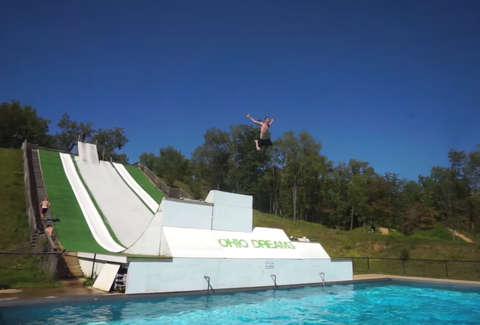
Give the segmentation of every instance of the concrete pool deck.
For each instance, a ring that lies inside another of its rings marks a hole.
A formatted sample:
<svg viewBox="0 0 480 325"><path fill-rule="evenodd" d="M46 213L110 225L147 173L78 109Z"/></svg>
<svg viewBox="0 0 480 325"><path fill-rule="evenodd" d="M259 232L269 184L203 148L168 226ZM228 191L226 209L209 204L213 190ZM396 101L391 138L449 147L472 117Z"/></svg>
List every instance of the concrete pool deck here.
<svg viewBox="0 0 480 325"><path fill-rule="evenodd" d="M6 308L15 306L51 303L76 302L106 299L124 299L138 297L155 297L153 296L163 297L194 294L206 294L206 292L190 292L163 294L148 294L126 295L122 293L108 293L89 287L84 287L83 284L84 279L74 279L70 280L62 281L62 287L54 288L42 288L10 289L0 290L0 308ZM352 281L340 282L346 284L361 282L376 281L407 281L412 282L470 286L480 288L480 281L473 281L446 279L406 276L375 274L362 274L360 275L355 275ZM240 290L218 291L218 293L255 290L253 287L246 290ZM264 290L273 288L257 288L256 290ZM297 286L285 286L285 288L292 287L302 287L302 285ZM322 285L320 283L309 285ZM341 283L331 283L335 285Z"/></svg>

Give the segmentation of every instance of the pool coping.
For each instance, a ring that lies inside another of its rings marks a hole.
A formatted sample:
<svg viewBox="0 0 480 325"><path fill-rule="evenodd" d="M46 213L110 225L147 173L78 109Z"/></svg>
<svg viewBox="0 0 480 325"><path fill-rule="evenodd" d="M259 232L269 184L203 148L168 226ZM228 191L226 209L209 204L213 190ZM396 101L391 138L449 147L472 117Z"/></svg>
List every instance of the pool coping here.
<svg viewBox="0 0 480 325"><path fill-rule="evenodd" d="M11 307L23 307L49 304L112 301L148 298L163 298L185 296L192 296L201 295L259 291L277 289L289 289L306 287L340 285L375 282L386 282L390 281L394 282L431 284L470 288L480 288L480 281L474 281L428 278L390 275L376 274L355 275L353 280L339 281L334 281L322 283L312 283L289 285L268 286L239 288L217 289L212 292L207 290L157 293L127 294L119 293L109 293L99 292L80 295L67 295L49 296L37 298L22 298L18 299L14 298L1 298L1 291L0 294L0 310Z"/></svg>

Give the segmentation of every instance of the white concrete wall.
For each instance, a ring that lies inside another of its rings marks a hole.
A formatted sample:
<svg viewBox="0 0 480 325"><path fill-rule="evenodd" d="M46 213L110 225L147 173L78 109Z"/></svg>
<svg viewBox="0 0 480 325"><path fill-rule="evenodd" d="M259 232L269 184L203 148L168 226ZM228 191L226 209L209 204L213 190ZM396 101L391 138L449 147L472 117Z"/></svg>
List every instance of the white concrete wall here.
<svg viewBox="0 0 480 325"><path fill-rule="evenodd" d="M164 198L160 204L159 213L162 225L172 227L202 229L211 229L212 223L213 205L192 201L187 201Z"/></svg>
<svg viewBox="0 0 480 325"><path fill-rule="evenodd" d="M128 271L126 294L165 292L179 292L184 291L207 290L207 282L204 277L209 275L213 289L240 288L267 286L273 286L272 274L276 276L276 285L287 285L317 283L322 283L321 272L325 273L325 282L353 280L352 266L351 262L337 263L327 259L242 259L196 258L175 258L171 261L140 261L130 262Z"/></svg>
<svg viewBox="0 0 480 325"><path fill-rule="evenodd" d="M205 201L214 204L213 213L212 229L217 230L244 232L252 232L253 224L252 196L213 190L209 192L209 193Z"/></svg>

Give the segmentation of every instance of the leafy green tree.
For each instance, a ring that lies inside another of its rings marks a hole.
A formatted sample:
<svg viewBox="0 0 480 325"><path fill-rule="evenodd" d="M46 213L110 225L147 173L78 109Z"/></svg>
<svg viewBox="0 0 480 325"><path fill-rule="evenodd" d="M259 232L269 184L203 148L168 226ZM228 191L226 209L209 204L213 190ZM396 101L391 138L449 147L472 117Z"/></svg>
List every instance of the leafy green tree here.
<svg viewBox="0 0 480 325"><path fill-rule="evenodd" d="M23 141L26 140L29 142L44 146L48 146L52 144L52 138L48 133L50 121L38 116L36 110L30 106L22 106L19 101L12 101L10 102L5 102L0 104L0 146L3 147L16 148L20 147Z"/></svg>
<svg viewBox="0 0 480 325"><path fill-rule="evenodd" d="M157 157L152 153L144 153L140 155L139 160L140 164L144 165L152 171L158 170L157 169L158 161L158 157Z"/></svg>
<svg viewBox="0 0 480 325"><path fill-rule="evenodd" d="M73 121L70 118L69 114L64 113L61 118L57 125L60 130L60 132L55 135L56 144L57 148L71 153L76 144L79 139L86 141L91 141L93 134L94 136L95 131L92 126L91 122L86 123Z"/></svg>
<svg viewBox="0 0 480 325"><path fill-rule="evenodd" d="M204 136L204 143L195 149L192 155L192 161L194 172L194 176L203 180L210 189L219 189L228 190L227 185L227 179L231 166L231 154L232 156L230 136L227 132L212 127L211 129L207 130Z"/></svg>
<svg viewBox="0 0 480 325"><path fill-rule="evenodd" d="M163 177L166 181L168 185L173 186L176 180L183 181L188 177L189 173L189 163L187 159L182 155L182 153L170 146L166 147L167 148L162 148L156 162L155 170L159 176Z"/></svg>
<svg viewBox="0 0 480 325"><path fill-rule="evenodd" d="M104 160L111 160L123 163L128 163L128 158L126 154L122 154L117 152L117 150L121 150L128 141L125 135L125 132L123 128L116 127L109 129L98 129L95 134L92 138L92 142L97 143L97 148L99 152L99 156Z"/></svg>
<svg viewBox="0 0 480 325"><path fill-rule="evenodd" d="M255 197L260 189L259 186L260 179L263 175L270 159L269 153L262 151L255 151L254 139L258 136L258 130L252 126L246 125L236 125L230 127L230 135L229 133L230 144L229 148L230 152L230 167L227 176L226 183L229 190L240 193L255 195Z"/></svg>
<svg viewBox="0 0 480 325"><path fill-rule="evenodd" d="M296 221L298 216L305 218L305 215L311 212L313 207L312 198L308 196L308 189L313 190L317 183L321 170L325 169L326 159L320 155L321 144L314 139L308 132L303 131L299 133L298 138L293 131L288 131L283 134L275 143L276 150L275 154L276 164L283 170L282 177L282 191L281 195L286 199L282 201L286 208L285 211L290 210L293 220Z"/></svg>

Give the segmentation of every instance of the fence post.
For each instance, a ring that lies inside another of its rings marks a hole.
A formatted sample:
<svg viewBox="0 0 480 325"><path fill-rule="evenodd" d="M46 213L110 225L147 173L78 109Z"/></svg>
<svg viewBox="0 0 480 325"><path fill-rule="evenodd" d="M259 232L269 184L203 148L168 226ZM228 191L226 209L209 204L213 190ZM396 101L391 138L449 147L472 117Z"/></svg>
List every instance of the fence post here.
<svg viewBox="0 0 480 325"><path fill-rule="evenodd" d="M449 277L448 270L448 260L445 260L444 263L445 263L445 267L446 277L448 278Z"/></svg>
<svg viewBox="0 0 480 325"><path fill-rule="evenodd" d="M368 260L370 260L368 256L367 257L367 271L370 271L370 261Z"/></svg>
<svg viewBox="0 0 480 325"><path fill-rule="evenodd" d="M96 258L96 253L94 253L93 261L92 264L91 277L93 280L94 276L94 270Z"/></svg>

